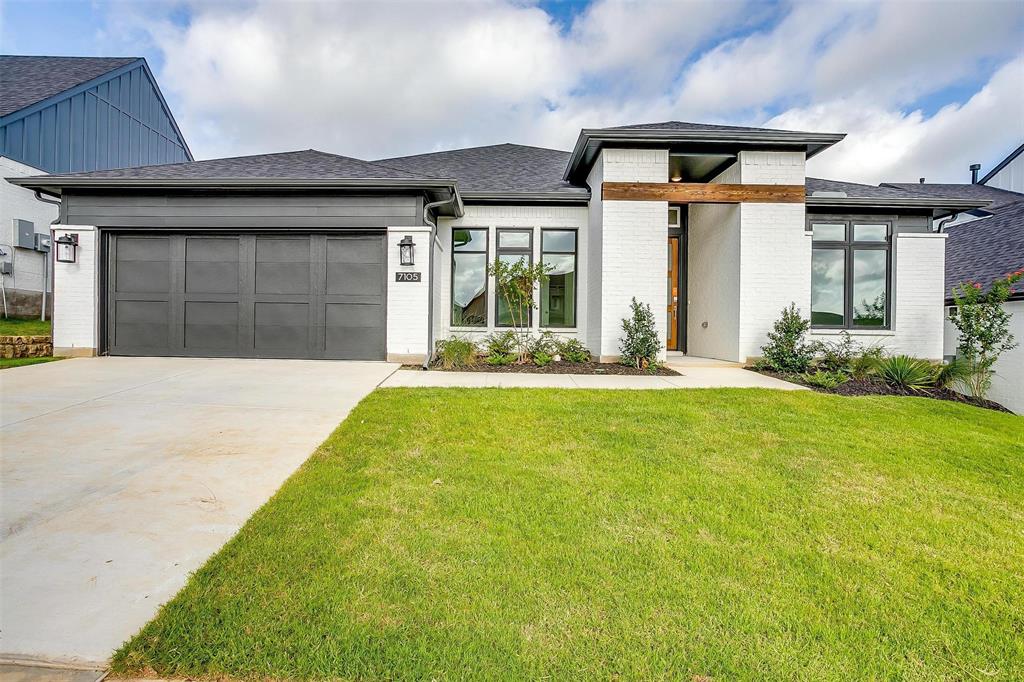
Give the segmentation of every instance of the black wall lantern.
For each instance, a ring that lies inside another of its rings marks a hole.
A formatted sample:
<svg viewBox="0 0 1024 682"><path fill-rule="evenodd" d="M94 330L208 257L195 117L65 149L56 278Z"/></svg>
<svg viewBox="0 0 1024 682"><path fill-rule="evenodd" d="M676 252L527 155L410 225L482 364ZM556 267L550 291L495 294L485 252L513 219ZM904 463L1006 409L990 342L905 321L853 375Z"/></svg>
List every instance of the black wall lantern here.
<svg viewBox="0 0 1024 682"><path fill-rule="evenodd" d="M77 249L78 243L78 234L65 234L56 239L56 261L64 263L72 263L76 262Z"/></svg>
<svg viewBox="0 0 1024 682"><path fill-rule="evenodd" d="M400 251L400 262L402 266L410 266L414 265L414 243L411 235L405 235L399 243Z"/></svg>

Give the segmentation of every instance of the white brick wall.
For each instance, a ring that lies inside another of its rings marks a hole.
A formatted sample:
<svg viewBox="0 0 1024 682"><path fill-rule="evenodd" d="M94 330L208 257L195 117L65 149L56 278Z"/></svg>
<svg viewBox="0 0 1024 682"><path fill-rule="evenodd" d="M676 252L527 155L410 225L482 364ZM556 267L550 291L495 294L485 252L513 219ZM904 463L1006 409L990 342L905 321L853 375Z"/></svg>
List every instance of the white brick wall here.
<svg viewBox="0 0 1024 682"><path fill-rule="evenodd" d="M687 351L689 355L735 361L739 356L740 206L724 204L694 204L689 207L687 269Z"/></svg>
<svg viewBox="0 0 1024 682"><path fill-rule="evenodd" d="M557 206L501 206L472 205L466 206L464 216L457 219L440 218L438 236L440 249L434 293L435 337L441 339L456 335L479 340L496 329L494 323L496 295L493 277L488 282L487 326L476 328L457 328L451 326L451 237L453 228L488 228L488 262L492 262L496 254L496 229L501 228L528 228L533 230L533 256L535 264L541 257L541 228L572 228L577 230L577 327L573 329L550 329L555 335L576 337L586 342L587 332L589 293L589 281L588 260L589 256L588 211L587 207ZM536 308L533 315L533 330L540 331L540 313ZM539 289L534 300L539 304Z"/></svg>
<svg viewBox="0 0 1024 682"><path fill-rule="evenodd" d="M49 234L51 222L58 217L58 207L36 200L33 191L13 185L2 178L46 174L40 170L0 155L0 244L7 253L2 259L14 263L14 275L5 277L4 285L9 290L15 289L23 291L42 291L44 254L32 250L14 247L17 236L14 232L13 221L19 219L31 221L37 233Z"/></svg>
<svg viewBox="0 0 1024 682"><path fill-rule="evenodd" d="M603 219L603 200L601 194L601 187L603 175L603 157L599 155L592 167L587 180L588 187L592 190L588 216L588 234L587 267L588 285L581 297L586 299L588 312L586 334L582 339L592 353L599 354L601 346L601 336L602 332L601 315L603 233L602 225Z"/></svg>
<svg viewBox="0 0 1024 682"><path fill-rule="evenodd" d="M1002 307L1011 315L1009 327L1018 343L1017 347L1003 354L993 367L994 374L990 391L986 397L999 403L1018 414L1024 414L1024 300L1006 302ZM944 326L945 332L944 355L955 355L960 334L944 314Z"/></svg>
<svg viewBox="0 0 1024 682"><path fill-rule="evenodd" d="M668 202L610 201L590 206L599 213L600 227L601 290L599 294L600 312L597 316L600 327L598 344L590 343L591 350L606 360L618 357L622 319L629 315L631 298L650 305L655 317L664 352L667 296L666 286L667 266ZM600 195L603 182L668 182L668 150L646 149L602 149L599 161L588 180L593 195Z"/></svg>
<svg viewBox="0 0 1024 682"><path fill-rule="evenodd" d="M809 315L811 266L810 242L805 232L805 204L744 203L740 205L740 240L739 335L737 360L742 361L758 355L779 312L791 302L795 302L804 315ZM805 178L805 156L802 152L745 151L739 153L738 162L741 182L745 184L774 184L803 185Z"/></svg>
<svg viewBox="0 0 1024 682"><path fill-rule="evenodd" d="M78 245L76 263L59 263L54 260L54 289L53 336L54 354L67 356L94 355L97 347L97 315L98 297L96 281L98 262L97 233L95 227L62 225L54 228L53 235L54 241L64 234L78 234ZM50 257L56 256L53 250Z"/></svg>
<svg viewBox="0 0 1024 682"><path fill-rule="evenodd" d="M387 357L389 361L416 363L426 359L428 348L429 271L432 251L429 227L390 227L387 234ZM399 242L407 235L412 236L414 243L414 266L401 266ZM402 271L421 273L421 282L396 282L395 273Z"/></svg>
<svg viewBox="0 0 1024 682"><path fill-rule="evenodd" d="M944 258L946 234L922 233L901 233L896 235L893 252L892 319L891 329L874 332L850 329L850 334L860 344L865 346L878 345L891 354L905 354L923 358L939 360L943 357L944 295ZM811 339L834 340L838 331L820 331L810 333Z"/></svg>

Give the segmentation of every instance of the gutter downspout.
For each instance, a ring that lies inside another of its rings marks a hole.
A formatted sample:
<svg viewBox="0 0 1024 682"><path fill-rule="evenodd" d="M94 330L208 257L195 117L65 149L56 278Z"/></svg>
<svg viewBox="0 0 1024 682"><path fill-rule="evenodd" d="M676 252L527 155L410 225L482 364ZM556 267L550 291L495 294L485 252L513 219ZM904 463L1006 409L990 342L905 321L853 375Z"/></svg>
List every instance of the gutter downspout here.
<svg viewBox="0 0 1024 682"><path fill-rule="evenodd" d="M44 258L43 269L43 276L41 316L40 319L46 321L47 286L48 284L53 288L53 271L48 267L51 256L51 252L46 252L42 254ZM53 247L53 226L60 223L60 212L61 201L42 197L41 190L35 190L34 195L36 199L41 202L50 204L58 207L58 217L50 223L50 233L51 251Z"/></svg>
<svg viewBox="0 0 1024 682"><path fill-rule="evenodd" d="M959 216L960 212L954 212L949 216L939 221L939 223L935 230L935 234L942 234L944 229L945 225L954 220Z"/></svg>
<svg viewBox="0 0 1024 682"><path fill-rule="evenodd" d="M423 221L431 227L430 236L430 263L428 273L428 308L427 312L428 322L427 339L428 345L422 369L427 370L432 357L434 344L433 318L434 298L434 278L435 265L434 250L435 244L440 245L438 238L436 221L430 220L429 213L432 209L455 202L457 196L453 193L449 199L426 203L423 208Z"/></svg>

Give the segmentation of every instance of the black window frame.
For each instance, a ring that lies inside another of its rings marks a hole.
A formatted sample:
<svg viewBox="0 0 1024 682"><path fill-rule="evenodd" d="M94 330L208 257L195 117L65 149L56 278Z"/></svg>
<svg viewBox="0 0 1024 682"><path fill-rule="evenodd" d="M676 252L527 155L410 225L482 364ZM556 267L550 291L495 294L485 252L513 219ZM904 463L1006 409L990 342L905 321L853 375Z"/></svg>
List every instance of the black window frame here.
<svg viewBox="0 0 1024 682"><path fill-rule="evenodd" d="M557 329L561 330L578 329L578 309L579 277L579 228L564 228L552 227L540 229L540 262L544 264L544 254L559 255L573 255L573 273L575 279L573 297L573 325L539 325L543 329ZM544 236L545 232L573 232L573 251L546 251L544 247ZM543 308L544 304L543 287L541 287L541 295L539 303L540 320L544 321Z"/></svg>
<svg viewBox="0 0 1024 682"><path fill-rule="evenodd" d="M842 250L844 254L844 262L843 323L839 325L827 325L811 323L811 329L829 330L888 331L892 329L892 295L893 279L892 254L895 220L891 218L873 217L869 216L844 218L820 216L808 216L806 229L811 238L812 258L815 249L830 250ZM854 252L882 249L886 253L885 299L885 324L880 326L855 325L853 318L854 274ZM855 241L855 229L856 225L886 225L886 237L884 241ZM844 225L844 240L814 240L813 229L814 224L825 225ZM810 316L813 321L813 302ZM813 294L813 272L812 274L812 296Z"/></svg>
<svg viewBox="0 0 1024 682"><path fill-rule="evenodd" d="M509 227L509 228L495 228L495 261L503 255L525 255L528 259L528 265L533 265L534 243L534 228ZM525 247L501 247L501 236L505 233L527 233L529 237L529 245ZM495 328L513 328L511 324L501 324L499 320L499 311L501 303L499 299L500 294L495 286L495 311L494 324ZM529 306L528 315L528 328L533 328L533 306Z"/></svg>
<svg viewBox="0 0 1024 682"><path fill-rule="evenodd" d="M486 227L479 227L453 226L451 229L450 284L449 309L450 319L450 327L457 329L486 329L488 314L490 287L490 277L486 271L490 255L490 229ZM484 281L484 301L485 309L482 323L478 325L456 324L454 318L455 257L457 253L462 254L468 253L484 255L485 270ZM483 250L456 251L455 246L454 234L458 231L474 231L483 231L485 237Z"/></svg>

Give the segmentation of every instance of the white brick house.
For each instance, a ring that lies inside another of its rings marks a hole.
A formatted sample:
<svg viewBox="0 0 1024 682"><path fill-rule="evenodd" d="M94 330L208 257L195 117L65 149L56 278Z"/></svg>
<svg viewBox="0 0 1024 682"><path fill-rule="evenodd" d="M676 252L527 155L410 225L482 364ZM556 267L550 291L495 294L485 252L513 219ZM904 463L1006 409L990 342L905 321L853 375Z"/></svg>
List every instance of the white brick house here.
<svg viewBox="0 0 1024 682"><path fill-rule="evenodd" d="M742 362L757 356L779 311L793 302L813 321L813 337L826 339L845 331L862 341L927 358L941 358L944 235L936 233L932 218L985 202L920 195L911 190L806 178L805 161L843 139L840 135L668 122L582 131L572 152L506 144L366 162L313 150L72 175L11 179L14 183L62 198L57 234L78 234L77 262L56 264L55 344L61 353L387 359L423 363L437 340L455 335L480 339L510 322L485 266L497 258L542 261L551 267L550 280L537 290L530 328L577 338L604 361L618 357L621 325L633 297L653 307L665 351ZM411 244L411 263L403 264L401 244Z"/></svg>

